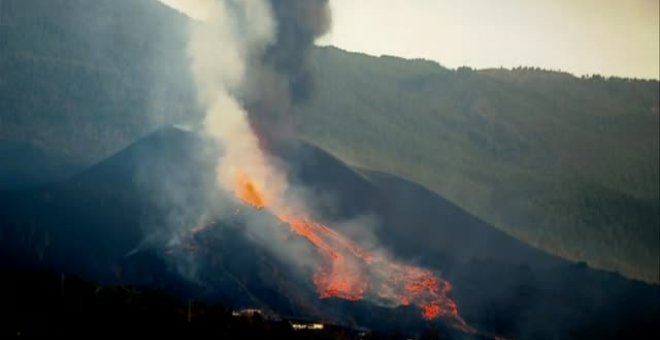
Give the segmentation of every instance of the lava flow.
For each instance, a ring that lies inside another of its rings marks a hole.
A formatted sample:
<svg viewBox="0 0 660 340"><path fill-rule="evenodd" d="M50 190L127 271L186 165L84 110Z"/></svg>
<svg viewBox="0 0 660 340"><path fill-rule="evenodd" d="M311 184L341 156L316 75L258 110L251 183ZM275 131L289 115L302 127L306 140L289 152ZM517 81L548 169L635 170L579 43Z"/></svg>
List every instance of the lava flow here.
<svg viewBox="0 0 660 340"><path fill-rule="evenodd" d="M272 200L266 199L257 184L245 173L241 173L235 178L234 193L239 200L257 209L267 209L284 224L288 225L294 233L308 240L323 255L325 262L313 279L321 298L329 298L334 297L354 301L368 298L388 305L414 305L421 309L424 318L429 319L444 318L450 321L458 328L465 332L474 333L475 331L461 318L456 303L447 296L452 289L451 284L435 276L428 270L393 262L382 256L370 253L330 228L303 215L296 214Z"/></svg>

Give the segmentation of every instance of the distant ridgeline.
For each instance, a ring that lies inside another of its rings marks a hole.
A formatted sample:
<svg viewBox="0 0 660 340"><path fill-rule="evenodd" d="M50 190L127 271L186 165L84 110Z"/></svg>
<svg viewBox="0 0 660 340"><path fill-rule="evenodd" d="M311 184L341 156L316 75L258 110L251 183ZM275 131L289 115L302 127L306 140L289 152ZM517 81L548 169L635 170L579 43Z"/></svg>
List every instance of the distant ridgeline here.
<svg viewBox="0 0 660 340"><path fill-rule="evenodd" d="M594 76L583 79L564 73L531 68L474 70L466 68L452 71L430 61L383 57L377 58L329 48L315 50L313 62L317 87L313 98L296 112L302 134L309 140L356 166L396 174L422 184L517 238L551 253L647 281L659 282L659 163L659 85L657 80L639 80Z"/></svg>
<svg viewBox="0 0 660 340"><path fill-rule="evenodd" d="M569 74L531 69L449 70L433 62L389 57L377 58L326 47L312 51L315 88L309 100L293 112L299 135L357 167L393 174L419 183L507 233L550 253L650 282L659 282L659 136L658 81L594 77L582 80ZM27 186L65 178L105 158L157 128L176 123L195 125L200 122L186 55L186 19L156 1L114 0L0 0L0 188Z"/></svg>

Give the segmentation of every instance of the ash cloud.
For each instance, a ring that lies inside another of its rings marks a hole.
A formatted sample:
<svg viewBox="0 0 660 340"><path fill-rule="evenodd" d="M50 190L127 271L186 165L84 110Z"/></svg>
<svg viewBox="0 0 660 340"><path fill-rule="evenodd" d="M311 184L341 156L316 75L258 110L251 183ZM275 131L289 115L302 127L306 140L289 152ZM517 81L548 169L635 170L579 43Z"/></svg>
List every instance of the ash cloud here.
<svg viewBox="0 0 660 340"><path fill-rule="evenodd" d="M254 82L246 103L250 116L251 123L264 138L275 140L285 139L293 134L294 126L290 113L293 105L308 98L314 87L313 81L309 69L309 53L316 39L326 33L331 28L331 14L328 0L310 0L306 1L292 0L269 0L276 26L275 40L263 56L261 67L254 72L258 73L252 78Z"/></svg>

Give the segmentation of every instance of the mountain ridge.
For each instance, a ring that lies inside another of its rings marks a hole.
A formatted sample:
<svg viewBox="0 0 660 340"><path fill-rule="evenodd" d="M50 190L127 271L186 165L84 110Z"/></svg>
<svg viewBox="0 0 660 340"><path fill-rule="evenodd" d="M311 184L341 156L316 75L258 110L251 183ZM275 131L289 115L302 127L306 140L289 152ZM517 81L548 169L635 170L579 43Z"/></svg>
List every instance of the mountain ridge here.
<svg viewBox="0 0 660 340"><path fill-rule="evenodd" d="M529 69L503 71L461 69L449 70L431 62L389 57L375 58L325 47L312 50L311 63L317 87L308 100L292 114L300 137L322 147L353 166L388 173L419 183L501 230L542 250L650 282L660 283L658 237L660 233L659 209L658 82L596 77L583 79ZM186 19L155 1L107 1L56 0L5 1L0 37L0 141L10 147L0 148L0 183L17 188L68 178L164 125L179 123L197 126L202 125L186 60ZM21 159L13 150L28 145L30 151Z"/></svg>

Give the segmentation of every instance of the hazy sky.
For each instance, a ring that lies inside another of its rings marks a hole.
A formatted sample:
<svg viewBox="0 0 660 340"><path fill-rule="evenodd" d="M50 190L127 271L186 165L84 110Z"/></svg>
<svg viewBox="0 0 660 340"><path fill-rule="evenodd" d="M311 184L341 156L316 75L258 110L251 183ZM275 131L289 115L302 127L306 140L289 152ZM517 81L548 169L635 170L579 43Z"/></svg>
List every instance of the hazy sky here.
<svg viewBox="0 0 660 340"><path fill-rule="evenodd" d="M448 67L467 65L475 68L529 66L565 70L578 75L595 73L610 75L650 78L659 78L659 0L331 0L334 20L333 31L319 42L335 45L344 49L377 55L384 54L435 60Z"/></svg>

